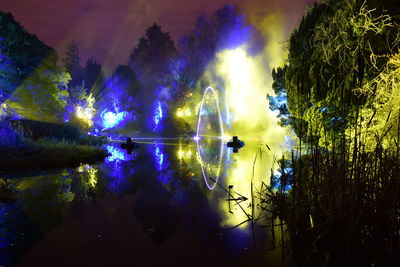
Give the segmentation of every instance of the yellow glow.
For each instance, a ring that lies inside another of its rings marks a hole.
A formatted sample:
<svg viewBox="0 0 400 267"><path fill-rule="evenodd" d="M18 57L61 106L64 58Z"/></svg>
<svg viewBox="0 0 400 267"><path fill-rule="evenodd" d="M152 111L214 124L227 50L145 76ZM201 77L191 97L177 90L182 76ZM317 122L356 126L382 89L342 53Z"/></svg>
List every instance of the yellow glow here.
<svg viewBox="0 0 400 267"><path fill-rule="evenodd" d="M259 188L262 182L269 184L270 173L271 169L277 168L277 164L273 165L274 160L270 151L266 148L265 143L273 150L277 158L283 152L279 145L284 144L285 130L278 125L276 116L269 109L266 94L273 95L271 71L270 65L278 63L277 58L273 62L269 61L271 53L277 53L277 57L283 55L277 52L276 47L265 48L263 53L251 56L248 52L248 47L244 45L235 49L225 50L217 54L216 61L209 67L205 77L211 81L211 85L218 84L218 78L214 81L213 77L219 77L225 82L221 85L225 90L225 95L220 96L220 101L226 101L220 106L225 107L225 111L231 115L231 125L226 128L229 135L222 137L229 139L233 136L237 136L245 142L245 147L241 149L239 153L230 155L231 166L224 181L225 185L233 185L233 191L245 196L249 199L241 205L251 215L251 181L255 189ZM225 226L234 226L244 221L248 218L238 205L231 205L231 210L234 214L229 213L228 202L224 197L219 204L219 209L226 215L222 223ZM219 172L219 166L204 166L210 172ZM255 157L258 152L257 159L255 164ZM245 223L240 227L246 227Z"/></svg>
<svg viewBox="0 0 400 267"><path fill-rule="evenodd" d="M97 175L97 170L93 168L89 168L91 169L88 169L88 184L92 187L94 188L96 185L98 180Z"/></svg>
<svg viewBox="0 0 400 267"><path fill-rule="evenodd" d="M180 159L180 161L183 157L184 153L182 149L179 149L177 153L178 159Z"/></svg>
<svg viewBox="0 0 400 267"><path fill-rule="evenodd" d="M78 172L83 174L83 176L80 176L84 179L85 178L87 179L86 182L90 187L94 188L96 185L98 180L97 173L98 172L97 169L87 164L81 164L78 168L77 170Z"/></svg>
<svg viewBox="0 0 400 267"><path fill-rule="evenodd" d="M185 108L183 109L179 108L176 113L176 116L181 118L184 117L189 117L193 114L192 113L190 108Z"/></svg>
<svg viewBox="0 0 400 267"><path fill-rule="evenodd" d="M181 146L177 152L177 157L179 160L188 159L192 158L192 152L189 146L188 149L183 150Z"/></svg>
<svg viewBox="0 0 400 267"><path fill-rule="evenodd" d="M93 112L94 110L90 108L82 108L81 106L77 106L76 109L76 117L80 119L86 123L87 125L92 126L93 124L93 123L92 119L94 115Z"/></svg>

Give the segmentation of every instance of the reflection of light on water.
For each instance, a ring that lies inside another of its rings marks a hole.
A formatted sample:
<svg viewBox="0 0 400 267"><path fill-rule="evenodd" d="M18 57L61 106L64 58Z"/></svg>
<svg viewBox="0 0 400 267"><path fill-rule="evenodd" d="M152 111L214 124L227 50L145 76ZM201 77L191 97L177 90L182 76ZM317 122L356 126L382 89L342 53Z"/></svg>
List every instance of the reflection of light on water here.
<svg viewBox="0 0 400 267"><path fill-rule="evenodd" d="M87 184L93 188L95 188L98 180L97 174L98 170L94 167L87 164L81 164L78 168L77 170L78 172L86 175L87 179Z"/></svg>
<svg viewBox="0 0 400 267"><path fill-rule="evenodd" d="M282 173L279 171L274 171L271 183L271 186L273 190L277 190L277 191L282 189L286 193L293 187L289 184L282 186L280 178L282 177ZM284 172L290 176L294 175L293 174L293 169L291 168L285 168Z"/></svg>
<svg viewBox="0 0 400 267"><path fill-rule="evenodd" d="M125 161L125 154L123 150L115 146L108 145L107 147L106 145L106 149L109 154L112 154L106 158L107 163L108 162Z"/></svg>
<svg viewBox="0 0 400 267"><path fill-rule="evenodd" d="M222 138L224 135L223 122L221 116L218 100L215 92L212 87L208 87L204 93L202 100L200 104L199 114L197 128L195 139L197 147L197 157L201 167L203 178L209 190L213 190L218 182L220 174L221 165L223 150L223 143L221 140L220 145L219 162L218 166L217 171L213 173L216 176L212 178L216 181L211 185L209 183L207 177L207 169L211 170L216 168L210 168L210 164L205 164L202 159L202 150L199 142L200 140L200 133L201 119L203 115L203 107L206 96L210 92L214 99L215 105L217 108L220 129L219 134ZM212 164L211 167L215 167Z"/></svg>
<svg viewBox="0 0 400 267"><path fill-rule="evenodd" d="M157 169L158 175L158 179L163 185L170 183L171 177L172 179L172 174L168 169L169 162L168 161L166 155L163 150L161 145L157 143L153 144L155 145L150 146L151 152L153 156Z"/></svg>
<svg viewBox="0 0 400 267"><path fill-rule="evenodd" d="M266 151L265 144L282 144L285 131L278 125L276 116L268 108L267 93L273 94L271 76L265 74L271 70L266 69L267 58L262 53L255 55L248 52L248 47L244 45L233 49L226 49L217 54L215 63L210 67L205 75L213 80L209 81L224 88L224 116L230 135L239 136L247 145L236 154L229 151L224 157L226 161L224 165L228 168L223 184L226 188L230 184L235 191L249 198L243 205L247 212L251 213L250 199L252 194L251 184L253 180L253 188L259 187L262 181L269 185L270 170L279 167L272 165L274 161L270 151ZM225 216L222 224L226 226L235 226L248 218L236 205L233 210L233 215L228 212L228 202L222 198L219 203L219 208ZM255 165L253 178L253 167L255 156L260 147L262 152ZM279 150L276 156L279 157Z"/></svg>
<svg viewBox="0 0 400 267"><path fill-rule="evenodd" d="M97 183L97 179L98 180L96 173L97 175L97 170L93 168L91 169L89 169L88 172L89 178L88 176L89 180L88 178L88 184L92 186L93 187L95 187Z"/></svg>
<svg viewBox="0 0 400 267"><path fill-rule="evenodd" d="M159 146L157 145L155 149L155 151L154 155L155 155L158 168L158 170L162 170L163 169L164 157L164 153L161 152L163 151L161 151Z"/></svg>
<svg viewBox="0 0 400 267"><path fill-rule="evenodd" d="M180 143L179 148L176 154L178 159L181 161L187 159L191 159L192 157L192 149L191 151L190 147L187 149L183 149L182 147L182 143L181 145Z"/></svg>
<svg viewBox="0 0 400 267"><path fill-rule="evenodd" d="M107 145L106 148L107 152L112 155L107 157L105 161L106 161L107 165L112 169L111 175L113 179L111 183L110 184L110 188L115 191L126 178L126 176L123 172L123 164L124 162L128 162L136 159L137 155L137 152L135 151L131 154L126 154L126 151L121 148L117 146L109 145ZM129 169L130 173L134 172L133 168Z"/></svg>

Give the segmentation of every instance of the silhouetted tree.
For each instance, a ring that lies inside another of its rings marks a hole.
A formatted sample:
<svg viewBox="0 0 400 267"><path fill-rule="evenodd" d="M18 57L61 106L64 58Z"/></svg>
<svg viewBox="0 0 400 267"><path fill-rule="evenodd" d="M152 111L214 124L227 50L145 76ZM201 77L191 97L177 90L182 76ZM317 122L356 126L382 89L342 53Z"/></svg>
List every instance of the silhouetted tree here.
<svg viewBox="0 0 400 267"><path fill-rule="evenodd" d="M69 87L81 86L85 79L85 77L83 69L80 63L81 60L78 47L76 43L72 43L67 46L65 58L63 58L64 67L68 72L71 76L71 79L69 83Z"/></svg>
<svg viewBox="0 0 400 267"><path fill-rule="evenodd" d="M16 22L11 14L0 11L0 98L6 98L11 95L14 90L21 84L28 75L32 73L35 69L46 57L55 52L54 50L43 43L34 35L30 34L17 22Z"/></svg>
<svg viewBox="0 0 400 267"><path fill-rule="evenodd" d="M93 58L89 58L86 63L85 67L83 71L85 75L85 85L91 93L95 96L96 96L104 85L104 76L101 63L97 61Z"/></svg>

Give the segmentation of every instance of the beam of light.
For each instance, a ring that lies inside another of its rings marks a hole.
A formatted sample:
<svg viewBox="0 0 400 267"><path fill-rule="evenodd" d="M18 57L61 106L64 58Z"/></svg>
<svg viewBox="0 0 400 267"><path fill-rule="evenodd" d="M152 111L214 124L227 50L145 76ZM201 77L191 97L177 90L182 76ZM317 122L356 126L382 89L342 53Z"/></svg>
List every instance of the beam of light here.
<svg viewBox="0 0 400 267"><path fill-rule="evenodd" d="M210 185L208 181L204 166L204 164L201 155L201 150L199 142L201 140L198 138L195 139L196 142L198 155L198 159L200 164L203 177L204 180L206 185L209 190L213 190L215 188L219 178L220 174L221 165L224 145L225 144L221 141L219 157L218 170L217 170L214 184ZM218 114L220 130L220 136L224 136L224 132L223 123L221 116L221 114L217 97L213 88L209 87L205 90L200 106L197 127L196 136L194 137L199 137L200 135L200 128L204 102L205 98L209 92L211 93L214 99Z"/></svg>
<svg viewBox="0 0 400 267"><path fill-rule="evenodd" d="M186 138L176 137L132 137L132 140L155 140L153 141L162 140L175 140L184 139ZM125 141L124 139L123 141Z"/></svg>

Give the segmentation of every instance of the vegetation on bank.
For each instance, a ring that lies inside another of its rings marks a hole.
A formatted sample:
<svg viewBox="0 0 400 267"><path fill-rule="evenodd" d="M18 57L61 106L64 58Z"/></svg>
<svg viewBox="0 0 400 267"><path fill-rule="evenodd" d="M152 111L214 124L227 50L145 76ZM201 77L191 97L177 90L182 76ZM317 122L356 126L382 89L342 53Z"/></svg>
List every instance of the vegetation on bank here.
<svg viewBox="0 0 400 267"><path fill-rule="evenodd" d="M103 159L107 156L107 152L98 146L106 142L105 136L102 138L83 134L73 126L27 120L11 120L5 119L0 122L1 125L0 146L1 153L0 158L0 172L25 170L28 169L36 169L59 168L72 166L76 166L82 163L94 163Z"/></svg>
<svg viewBox="0 0 400 267"><path fill-rule="evenodd" d="M399 57L400 39L400 6L394 1L357 0L353 1L342 0L338 1L325 1L310 8L299 26L290 36L288 60L284 66L273 71L275 96L270 99L272 109L279 110L282 125L291 127L299 138L297 150L287 157L292 159L283 169L280 183L283 187L289 182L292 188L281 203L279 216L285 221L292 240L292 251L299 266L367 266L371 265L386 266L399 261L400 243L400 201L399 197L400 189L400 147L400 118L398 105L400 93ZM281 101L287 98L287 104Z"/></svg>

